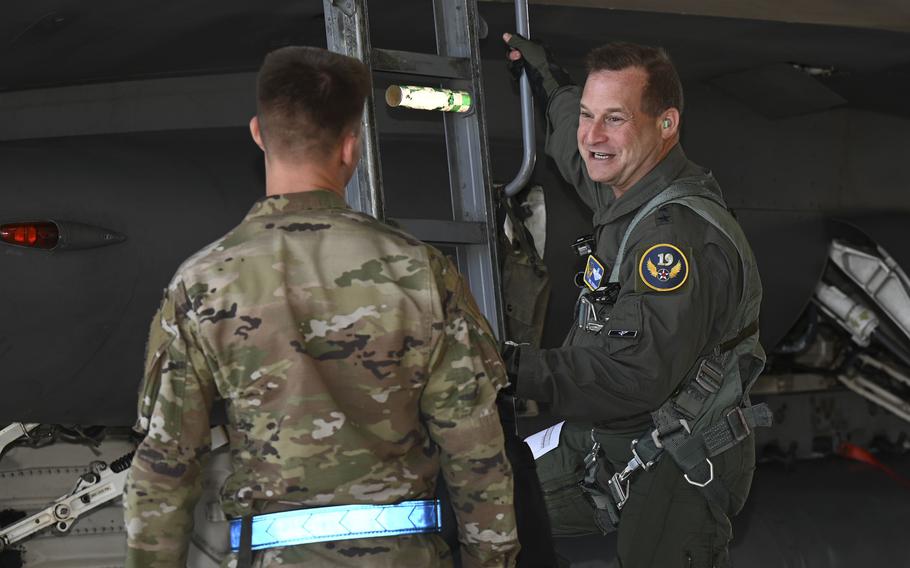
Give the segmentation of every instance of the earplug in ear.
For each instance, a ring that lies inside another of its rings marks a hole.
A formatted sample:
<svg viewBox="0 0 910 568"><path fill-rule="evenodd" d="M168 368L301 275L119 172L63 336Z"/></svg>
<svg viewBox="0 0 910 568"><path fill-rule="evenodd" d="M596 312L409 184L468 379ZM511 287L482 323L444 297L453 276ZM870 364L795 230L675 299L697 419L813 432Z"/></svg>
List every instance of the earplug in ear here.
<svg viewBox="0 0 910 568"><path fill-rule="evenodd" d="M670 127L672 123L670 119L664 119L662 123L663 128L665 129Z"/></svg>

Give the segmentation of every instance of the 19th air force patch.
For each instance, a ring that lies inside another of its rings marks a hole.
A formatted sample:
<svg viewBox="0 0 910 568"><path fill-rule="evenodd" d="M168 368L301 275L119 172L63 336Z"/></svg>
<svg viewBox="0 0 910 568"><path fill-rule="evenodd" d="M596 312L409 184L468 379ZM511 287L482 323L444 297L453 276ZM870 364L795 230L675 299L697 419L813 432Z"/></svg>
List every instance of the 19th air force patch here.
<svg viewBox="0 0 910 568"><path fill-rule="evenodd" d="M646 250L641 257L639 268L639 273L642 283L650 289L661 292L667 292L679 289L688 279L689 266L687 258L679 248L671 244L661 243L653 246Z"/></svg>

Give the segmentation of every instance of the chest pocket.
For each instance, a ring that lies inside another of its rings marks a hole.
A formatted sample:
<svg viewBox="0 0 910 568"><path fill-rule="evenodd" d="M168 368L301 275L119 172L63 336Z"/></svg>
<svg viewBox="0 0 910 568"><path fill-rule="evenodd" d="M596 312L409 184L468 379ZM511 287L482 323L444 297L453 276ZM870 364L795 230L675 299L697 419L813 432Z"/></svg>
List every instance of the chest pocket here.
<svg viewBox="0 0 910 568"><path fill-rule="evenodd" d="M600 333L609 353L614 354L639 344L643 332L642 325L642 312L641 297L637 295L625 295L613 308L604 328Z"/></svg>

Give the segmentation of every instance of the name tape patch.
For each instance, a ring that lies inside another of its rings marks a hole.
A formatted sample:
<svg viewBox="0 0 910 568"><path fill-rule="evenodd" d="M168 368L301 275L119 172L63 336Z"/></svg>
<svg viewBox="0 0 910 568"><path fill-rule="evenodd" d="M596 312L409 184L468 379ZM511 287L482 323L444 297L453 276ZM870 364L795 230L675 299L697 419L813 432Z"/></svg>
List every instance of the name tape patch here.
<svg viewBox="0 0 910 568"><path fill-rule="evenodd" d="M612 337L635 338L638 334L638 330L612 329L608 331L608 336Z"/></svg>

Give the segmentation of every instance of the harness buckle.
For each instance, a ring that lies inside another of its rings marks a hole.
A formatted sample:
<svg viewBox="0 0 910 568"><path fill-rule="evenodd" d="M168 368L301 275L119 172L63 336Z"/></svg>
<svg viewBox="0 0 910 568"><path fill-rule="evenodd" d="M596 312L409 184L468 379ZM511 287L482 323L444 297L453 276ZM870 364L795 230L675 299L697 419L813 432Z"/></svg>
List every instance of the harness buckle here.
<svg viewBox="0 0 910 568"><path fill-rule="evenodd" d="M738 405L725 415L725 419L737 443L740 442L750 435L752 431L741 408Z"/></svg>
<svg viewBox="0 0 910 568"><path fill-rule="evenodd" d="M680 418L678 421L679 426L674 425L673 427L664 430L656 429L651 432L651 437L654 443L657 448L663 449L664 447L660 440L661 437L671 434L679 430L680 428L685 430L687 434L691 434L691 429L686 419Z"/></svg>
<svg viewBox="0 0 910 568"><path fill-rule="evenodd" d="M638 439L633 439L631 443L631 450L634 459L641 468L645 471L649 471L654 464L653 460L646 461L642 459L638 452L636 447L638 443ZM653 437L653 431L652 434Z"/></svg>
<svg viewBox="0 0 910 568"><path fill-rule="evenodd" d="M591 428L590 437L592 441L592 447L589 453L584 457L584 462L586 469L588 469L595 465L598 460L601 445L595 436L595 429Z"/></svg>
<svg viewBox="0 0 910 568"><path fill-rule="evenodd" d="M704 390L710 394L714 394L721 388L723 379L723 371L721 367L710 359L704 359L700 365L695 377L695 382Z"/></svg>
<svg viewBox="0 0 910 568"><path fill-rule="evenodd" d="M585 326L586 330L595 334L598 334L605 326L605 324L597 322L588 322Z"/></svg>
<svg viewBox="0 0 910 568"><path fill-rule="evenodd" d="M709 476L707 480L703 482L699 482L695 481L689 478L688 474L684 474L685 480L690 484L696 487L703 488L710 484L714 478L714 471L713 464L710 459L706 458L705 460L709 467Z"/></svg>
<svg viewBox="0 0 910 568"><path fill-rule="evenodd" d="M608 482L608 491L615 504L617 510L622 510L629 497L630 482L627 478L632 474L627 467L623 472L615 473Z"/></svg>

